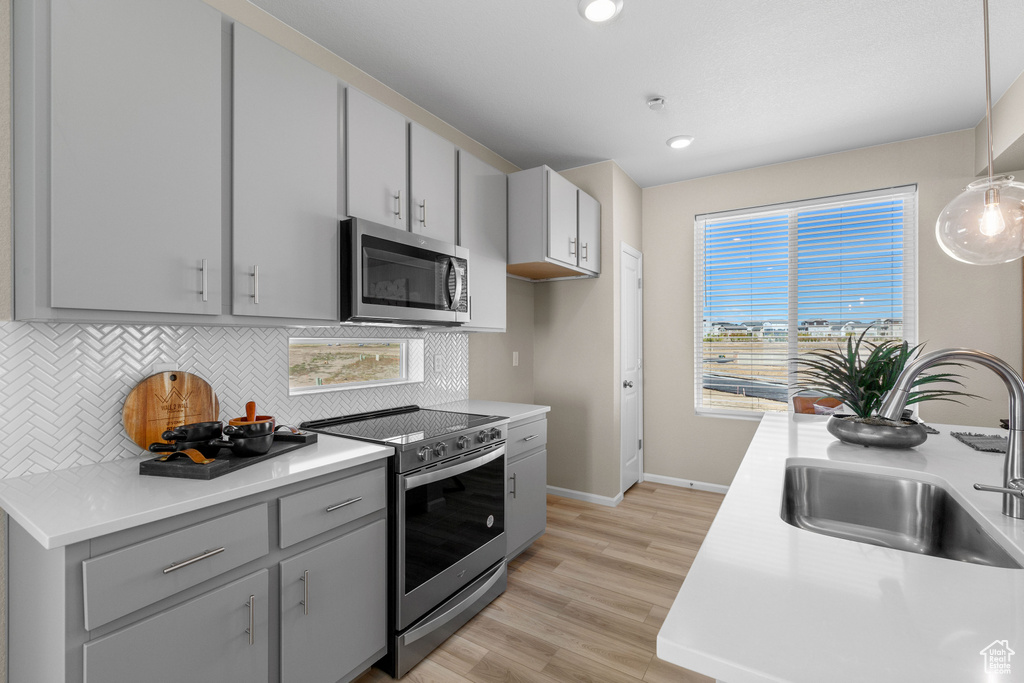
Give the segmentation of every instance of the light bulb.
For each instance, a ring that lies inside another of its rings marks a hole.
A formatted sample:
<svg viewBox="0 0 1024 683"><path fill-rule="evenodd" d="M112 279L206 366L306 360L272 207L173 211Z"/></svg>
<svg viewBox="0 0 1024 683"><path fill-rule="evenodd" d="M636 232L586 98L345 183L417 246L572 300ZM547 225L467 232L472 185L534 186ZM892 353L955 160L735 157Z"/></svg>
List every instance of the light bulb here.
<svg viewBox="0 0 1024 683"><path fill-rule="evenodd" d="M993 237L1001 233L1006 229L1006 225L1001 213L999 198L999 190L993 187L986 190L985 199L985 207L980 226L980 231L984 236Z"/></svg>
<svg viewBox="0 0 1024 683"><path fill-rule="evenodd" d="M622 0L581 0L578 7L580 14L590 21L597 23L604 22L611 19L618 14L622 7Z"/></svg>
<svg viewBox="0 0 1024 683"><path fill-rule="evenodd" d="M996 176L990 180L986 178L972 183L943 209L936 222L936 236L940 246L950 257L966 263L980 265L991 265L1009 262L1024 257L1024 184L1014 182L1013 176Z"/></svg>

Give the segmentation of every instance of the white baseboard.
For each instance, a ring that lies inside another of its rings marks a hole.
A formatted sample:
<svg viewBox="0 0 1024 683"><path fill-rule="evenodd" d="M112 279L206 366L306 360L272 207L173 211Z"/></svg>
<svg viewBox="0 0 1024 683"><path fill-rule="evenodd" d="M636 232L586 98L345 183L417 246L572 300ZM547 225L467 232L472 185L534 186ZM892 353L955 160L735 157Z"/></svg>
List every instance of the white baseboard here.
<svg viewBox="0 0 1024 683"><path fill-rule="evenodd" d="M644 481L680 487L725 494L728 492L728 486L689 480L647 473L644 473Z"/></svg>
<svg viewBox="0 0 1024 683"><path fill-rule="evenodd" d="M547 494L574 499L610 507L615 507L622 501L623 497L622 492L614 497L608 497L595 494L568 489L547 485Z"/></svg>

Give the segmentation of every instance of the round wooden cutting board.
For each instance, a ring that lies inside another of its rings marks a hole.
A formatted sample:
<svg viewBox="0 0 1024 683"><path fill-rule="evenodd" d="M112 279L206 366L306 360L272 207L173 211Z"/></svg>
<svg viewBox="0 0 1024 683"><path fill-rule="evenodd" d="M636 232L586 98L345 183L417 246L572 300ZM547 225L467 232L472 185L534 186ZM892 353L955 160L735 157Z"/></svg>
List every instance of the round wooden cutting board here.
<svg viewBox="0 0 1024 683"><path fill-rule="evenodd" d="M165 443L161 436L164 431L181 425L218 420L219 406L217 397L209 383L196 375L182 371L160 373L147 377L134 387L125 401L122 415L124 427L129 437L143 449L148 449L149 445L156 442Z"/></svg>

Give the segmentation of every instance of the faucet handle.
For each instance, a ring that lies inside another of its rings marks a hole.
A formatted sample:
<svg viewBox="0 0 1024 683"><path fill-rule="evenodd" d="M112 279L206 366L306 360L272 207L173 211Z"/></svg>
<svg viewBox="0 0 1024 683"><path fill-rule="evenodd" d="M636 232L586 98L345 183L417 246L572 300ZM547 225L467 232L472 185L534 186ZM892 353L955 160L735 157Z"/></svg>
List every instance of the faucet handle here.
<svg viewBox="0 0 1024 683"><path fill-rule="evenodd" d="M1006 494L1013 495L1024 500L1024 480L1020 479L1011 480L1008 487L1003 487L979 484L974 484L974 488L980 491L1001 493Z"/></svg>

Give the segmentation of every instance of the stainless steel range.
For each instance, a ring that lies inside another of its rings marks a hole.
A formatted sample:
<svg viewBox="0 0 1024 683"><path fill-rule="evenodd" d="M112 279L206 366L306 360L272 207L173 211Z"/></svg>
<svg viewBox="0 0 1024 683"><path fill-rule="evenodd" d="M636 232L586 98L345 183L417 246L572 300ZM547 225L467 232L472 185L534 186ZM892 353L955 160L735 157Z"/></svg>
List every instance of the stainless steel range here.
<svg viewBox="0 0 1024 683"><path fill-rule="evenodd" d="M509 418L406 407L383 411L305 422L303 429L395 446L396 452L391 468L389 498L390 638L388 654L378 665L394 677L401 677L506 588L505 481L505 442Z"/></svg>

